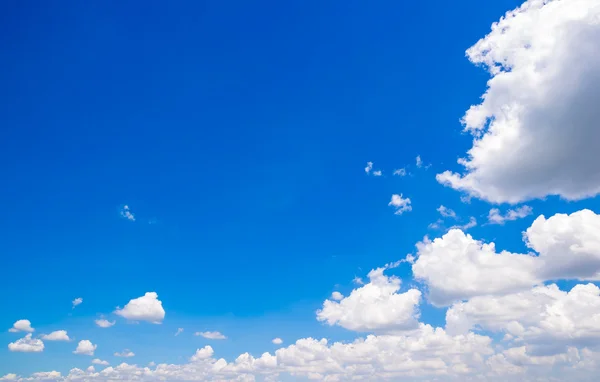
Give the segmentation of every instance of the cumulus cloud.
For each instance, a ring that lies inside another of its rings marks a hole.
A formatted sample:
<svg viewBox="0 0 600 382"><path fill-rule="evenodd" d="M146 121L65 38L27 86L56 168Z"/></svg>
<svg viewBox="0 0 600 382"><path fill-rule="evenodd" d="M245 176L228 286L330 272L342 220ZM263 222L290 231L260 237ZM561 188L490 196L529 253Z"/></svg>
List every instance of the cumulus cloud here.
<svg viewBox="0 0 600 382"><path fill-rule="evenodd" d="M336 291L335 291L331 294L331 296L330 298L335 301L339 301L343 299L344 297L340 292Z"/></svg>
<svg viewBox="0 0 600 382"><path fill-rule="evenodd" d="M527 291L501 296L485 296L475 297L466 302L461 302L454 305L446 312L447 330L453 333L466 333L471 329L476 327L491 331L507 333L509 339L517 342L526 342L530 350L542 351L546 354L554 354L566 352L568 346L588 347L596 345L600 339L600 288L593 284L580 284L573 287L569 292L561 291L556 284L546 286L542 285Z"/></svg>
<svg viewBox="0 0 600 382"><path fill-rule="evenodd" d="M466 51L470 62L486 66L492 77L480 104L471 106L462 120L466 130L474 134L473 146L459 163L465 168L462 174L447 171L436 176L439 182L478 198L497 203L505 202L516 203L549 195L558 195L566 199L575 200L597 195L600 191L600 173L597 164L600 160L600 154L596 147L600 139L598 124L600 113L596 100L600 97L600 45L596 43L600 38L600 8L595 0L558 0L552 1L530 0L495 23L490 33Z"/></svg>
<svg viewBox="0 0 600 382"><path fill-rule="evenodd" d="M88 340L82 340L80 341L79 341L78 345L75 351L72 352L75 354L86 355L93 356L97 346L90 341Z"/></svg>
<svg viewBox="0 0 600 382"><path fill-rule="evenodd" d="M203 332L197 332L193 335L197 336L201 336L208 339L217 340L223 340L227 338L226 336L221 333L217 331L207 331Z"/></svg>
<svg viewBox="0 0 600 382"><path fill-rule="evenodd" d="M120 213L121 216L126 219L130 221L136 221L135 216L128 205L124 205L121 210Z"/></svg>
<svg viewBox="0 0 600 382"><path fill-rule="evenodd" d="M136 356L135 355L135 353L134 353L128 349L126 349L121 352L116 352L115 351L114 356L118 357L122 357L127 358Z"/></svg>
<svg viewBox="0 0 600 382"><path fill-rule="evenodd" d="M399 293L401 282L399 278L392 276L388 277L383 274L385 268L378 268L368 273L369 283L352 291L350 295L338 301L326 300L322 308L317 313L317 319L331 325L338 325L347 329L357 331L374 331L407 330L416 328L419 314L418 307L422 293L416 289L411 289L404 293Z"/></svg>
<svg viewBox="0 0 600 382"><path fill-rule="evenodd" d="M16 374L12 373L9 373L0 378L0 381L14 381L18 379L18 377Z"/></svg>
<svg viewBox="0 0 600 382"><path fill-rule="evenodd" d="M8 349L12 352L42 352L44 349L44 344L42 340L38 339L33 339L31 332L24 337L8 344Z"/></svg>
<svg viewBox="0 0 600 382"><path fill-rule="evenodd" d="M280 338L274 338L272 341L273 344L277 345L281 345L283 342L284 341Z"/></svg>
<svg viewBox="0 0 600 382"><path fill-rule="evenodd" d="M416 158L416 166L419 168L423 167L423 163L421 158L419 154Z"/></svg>
<svg viewBox="0 0 600 382"><path fill-rule="evenodd" d="M108 328L114 325L115 325L116 322L114 321L109 321L105 319L97 319L94 321L97 326L103 328Z"/></svg>
<svg viewBox="0 0 600 382"><path fill-rule="evenodd" d="M508 221L512 221L526 217L532 214L532 208L526 205L513 209L508 209L504 215L501 214L499 209L493 208L489 211L488 218L488 222L491 224L497 224L501 225Z"/></svg>
<svg viewBox="0 0 600 382"><path fill-rule="evenodd" d="M190 358L190 361L193 362L205 360L212 357L214 353L213 348L208 345L201 349L197 349L195 354Z"/></svg>
<svg viewBox="0 0 600 382"><path fill-rule="evenodd" d="M54 331L49 334L43 335L40 337L44 340L51 341L69 341L70 339L67 333L67 331L63 330L57 330L59 331Z"/></svg>
<svg viewBox="0 0 600 382"><path fill-rule="evenodd" d="M31 327L31 323L28 319L23 319L16 321L13 325L13 327L9 329L9 332L28 332L30 333L35 331L35 329Z"/></svg>
<svg viewBox="0 0 600 382"><path fill-rule="evenodd" d="M380 170L376 170L372 172L373 176L382 176L382 171Z"/></svg>
<svg viewBox="0 0 600 382"><path fill-rule="evenodd" d="M127 319L135 321L146 321L155 324L161 324L165 316L165 312L162 306L162 302L158 298L157 292L147 292L144 296L130 300L128 304L122 309L117 308L115 313Z"/></svg>
<svg viewBox="0 0 600 382"><path fill-rule="evenodd" d="M75 298L72 302L72 308L74 308L79 305L83 302L83 300L80 296L79 298Z"/></svg>
<svg viewBox="0 0 600 382"><path fill-rule="evenodd" d="M368 161L366 166L364 170L368 174L370 173L373 167L373 162Z"/></svg>
<svg viewBox="0 0 600 382"><path fill-rule="evenodd" d="M543 215L538 217L526 231L523 236L528 247L537 252L537 256L530 254L517 254L504 251L497 253L494 244L478 241L458 229L451 230L443 236L432 241L426 240L417 244L418 256L412 268L415 277L425 282L429 289L428 300L437 305L448 305L454 301L482 295L494 295L511 293L527 289L546 280L568 279L589 280L600 280L600 216L589 210L582 210L569 215L557 214L547 219Z"/></svg>
<svg viewBox="0 0 600 382"><path fill-rule="evenodd" d="M106 366L109 365L109 361L108 363L107 361L96 358L97 359L93 359L92 362L94 364L102 365Z"/></svg>
<svg viewBox="0 0 600 382"><path fill-rule="evenodd" d="M412 210L411 201L409 198L403 198L403 194L393 194L391 198L391 200L388 204L388 206L391 206L395 208L395 214L397 215L401 215L405 212L410 211Z"/></svg>

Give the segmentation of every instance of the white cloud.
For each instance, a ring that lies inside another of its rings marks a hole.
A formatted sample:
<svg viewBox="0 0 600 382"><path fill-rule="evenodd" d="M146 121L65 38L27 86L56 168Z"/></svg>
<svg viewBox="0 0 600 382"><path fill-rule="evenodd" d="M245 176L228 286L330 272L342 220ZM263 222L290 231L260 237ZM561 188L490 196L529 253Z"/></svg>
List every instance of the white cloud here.
<svg viewBox="0 0 600 382"><path fill-rule="evenodd" d="M67 333L67 331L63 330L57 330L59 331L54 331L49 334L40 336L43 340L52 341L69 341L70 339Z"/></svg>
<svg viewBox="0 0 600 382"><path fill-rule="evenodd" d="M109 361L108 363L107 361L96 358L97 359L93 359L92 362L94 364L102 365L106 366L109 365Z"/></svg>
<svg viewBox="0 0 600 382"><path fill-rule="evenodd" d="M108 328L114 325L115 325L116 322L114 321L109 321L105 319L97 319L94 321L97 326L103 328Z"/></svg>
<svg viewBox="0 0 600 382"><path fill-rule="evenodd" d="M428 300L437 305L447 305L456 300L484 294L508 293L532 286L537 282L533 272L536 266L535 257L507 252L496 253L494 242L487 244L473 239L470 235L465 235L461 230L453 229L441 237L431 241L424 241L417 244L418 257L412 267L415 278L425 281L429 288Z"/></svg>
<svg viewBox="0 0 600 382"><path fill-rule="evenodd" d="M191 362L195 362L205 360L212 357L214 353L214 351L212 347L208 345L201 349L197 349L196 352L190 359Z"/></svg>
<svg viewBox="0 0 600 382"><path fill-rule="evenodd" d="M438 212L444 217L449 217L455 219L457 218L456 212L442 205L440 205L437 209Z"/></svg>
<svg viewBox="0 0 600 382"><path fill-rule="evenodd" d="M80 296L79 298L75 298L72 302L72 307L74 308L79 305L83 302L83 300Z"/></svg>
<svg viewBox="0 0 600 382"><path fill-rule="evenodd" d="M373 167L373 162L368 161L366 166L364 170L368 174L370 173Z"/></svg>
<svg viewBox="0 0 600 382"><path fill-rule="evenodd" d="M9 373L0 378L0 381L13 381L18 379L18 376L16 374L12 373Z"/></svg>
<svg viewBox="0 0 600 382"><path fill-rule="evenodd" d="M493 208L489 211L488 218L488 222L491 224L497 224L501 225L508 221L512 221L526 217L532 214L532 208L526 205L513 209L508 209L504 215L501 214L499 209Z"/></svg>
<svg viewBox="0 0 600 382"><path fill-rule="evenodd" d="M416 158L416 165L419 169L420 168L424 165L423 164L422 160L419 154Z"/></svg>
<svg viewBox="0 0 600 382"><path fill-rule="evenodd" d="M35 380L54 380L58 379L62 377L62 373L55 371L52 371L48 372L41 372L33 373L32 376Z"/></svg>
<svg viewBox="0 0 600 382"><path fill-rule="evenodd" d="M470 217L468 222L462 225L457 225L452 227L451 229L459 229L463 231L465 231L476 226L477 226L477 221L475 217Z"/></svg>
<svg viewBox="0 0 600 382"><path fill-rule="evenodd" d="M44 344L42 340L38 339L33 339L31 332L24 337L14 342L8 344L8 349L12 352L42 352L44 349Z"/></svg>
<svg viewBox="0 0 600 382"><path fill-rule="evenodd" d="M203 332L197 332L193 335L197 336L201 336L208 339L217 340L223 340L227 338L226 336L221 333L217 331L207 331Z"/></svg>
<svg viewBox="0 0 600 382"><path fill-rule="evenodd" d="M382 172L381 170L377 170L372 172L373 176L382 176Z"/></svg>
<svg viewBox="0 0 600 382"><path fill-rule="evenodd" d="M162 306L162 302L158 298L157 292L147 292L144 296L130 300L128 304L122 309L117 308L115 313L127 319L137 321L147 321L156 324L160 324L164 320L165 312Z"/></svg>
<svg viewBox="0 0 600 382"><path fill-rule="evenodd" d="M472 63L485 65L492 75L481 104L471 106L462 119L466 130L473 133L475 137L467 158L458 162L465 167L463 175L447 171L436 176L439 182L479 198L498 203L505 202L514 203L555 194L573 200L594 196L600 192L600 173L597 169L600 154L596 146L600 139L598 124L600 113L596 100L600 97L600 45L596 43L600 38L600 8L594 0L571 0L553 1L529 0L492 26L492 31L468 50L467 55Z"/></svg>
<svg viewBox="0 0 600 382"><path fill-rule="evenodd" d="M134 353L128 349L126 349L121 352L115 352L113 356L120 357L128 358L136 356L135 355L135 353Z"/></svg>
<svg viewBox="0 0 600 382"><path fill-rule="evenodd" d="M35 331L35 329L31 327L31 323L28 319L23 319L16 321L13 325L13 327L9 329L9 332L28 332L30 333Z"/></svg>
<svg viewBox="0 0 600 382"><path fill-rule="evenodd" d="M344 297L340 292L336 291L334 291L331 295L331 299L337 301L339 301L343 299Z"/></svg>
<svg viewBox="0 0 600 382"><path fill-rule="evenodd" d="M272 341L273 344L277 345L281 345L283 342L284 341L280 338L274 338Z"/></svg>
<svg viewBox="0 0 600 382"><path fill-rule="evenodd" d="M539 253L539 259L542 264L538 268L539 278L545 280L570 279L587 280L600 280L600 216L589 210L583 210L569 214L557 214L547 219L541 214L524 233L524 238L529 248Z"/></svg>
<svg viewBox="0 0 600 382"><path fill-rule="evenodd" d="M354 284L359 285L364 285L364 281L359 277L357 276L356 275L352 281Z"/></svg>
<svg viewBox="0 0 600 382"><path fill-rule="evenodd" d="M396 169L393 171L393 175L398 176L406 176L406 172L407 173L405 168L399 168L401 169Z"/></svg>
<svg viewBox="0 0 600 382"><path fill-rule="evenodd" d="M546 354L553 354L565 352L568 346L593 346L600 341L600 288L592 284L578 284L568 292L560 291L556 284L545 286L539 286L527 291L497 297L491 296L474 297L468 301L455 304L447 311L446 318L448 331L454 333L466 333L472 328L476 327L496 332L504 332L515 342L526 341L530 350L542 351Z"/></svg>
<svg viewBox="0 0 600 382"><path fill-rule="evenodd" d="M527 289L546 280L570 279L587 280L600 280L600 217L588 209L569 214L557 214L547 219L543 215L538 217L526 231L523 236L529 248L537 252L538 256L510 253L506 251L496 252L494 243L485 243L475 240L460 230L454 229L432 242L427 240L417 244L418 258L412 267L415 278L426 282L429 289L429 300L438 305L447 305L454 301L482 295L494 295L511 293Z"/></svg>
<svg viewBox="0 0 600 382"><path fill-rule="evenodd" d="M73 351L74 354L78 354L85 355L93 356L95 351L98 345L92 344L92 342L88 340L82 340L80 341L79 341L78 345L75 351Z"/></svg>
<svg viewBox="0 0 600 382"><path fill-rule="evenodd" d="M120 213L121 216L126 219L130 221L136 221L135 216L131 211L128 205L124 205L121 210Z"/></svg>
<svg viewBox="0 0 600 382"><path fill-rule="evenodd" d="M357 331L382 331L415 329L418 325L417 320L419 315L418 306L422 293L416 289L411 289L404 293L399 293L401 282L399 278L392 276L388 277L383 274L385 268L379 268L371 271L368 275L370 281L365 285L352 291L350 295L338 302L330 300L325 301L321 310L317 311L317 319L331 325L338 325L347 329Z"/></svg>
<svg viewBox="0 0 600 382"><path fill-rule="evenodd" d="M89 373L93 373L95 372L95 368L94 366L90 366L85 370Z"/></svg>
<svg viewBox="0 0 600 382"><path fill-rule="evenodd" d="M388 206L390 206L394 207L396 211L395 212L396 215L401 215L405 212L410 211L412 210L411 201L409 198L404 198L403 199L402 194L393 194L391 198L391 200L388 204Z"/></svg>
<svg viewBox="0 0 600 382"><path fill-rule="evenodd" d="M175 336L177 336L183 332L185 330L182 328L178 328L175 334Z"/></svg>

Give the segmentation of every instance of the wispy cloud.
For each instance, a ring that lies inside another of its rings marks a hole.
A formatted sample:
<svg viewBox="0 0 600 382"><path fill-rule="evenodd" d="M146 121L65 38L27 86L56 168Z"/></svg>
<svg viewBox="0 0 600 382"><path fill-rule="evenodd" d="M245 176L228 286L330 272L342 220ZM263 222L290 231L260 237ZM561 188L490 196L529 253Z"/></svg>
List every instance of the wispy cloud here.
<svg viewBox="0 0 600 382"><path fill-rule="evenodd" d="M120 213L121 216L126 219L130 221L135 221L135 216L128 205L124 205L121 210Z"/></svg>
<svg viewBox="0 0 600 382"><path fill-rule="evenodd" d="M397 215L401 215L405 212L410 211L412 210L411 201L409 198L404 198L403 199L402 194L393 194L391 198L391 200L388 204L388 206L392 206L396 209L395 214Z"/></svg>
<svg viewBox="0 0 600 382"><path fill-rule="evenodd" d="M532 214L532 207L525 205L514 209L508 209L504 215L501 214L499 209L494 208L489 211L488 218L488 224L496 224L503 225L507 221L512 221L523 218Z"/></svg>
<svg viewBox="0 0 600 382"><path fill-rule="evenodd" d="M217 331L207 331L203 332L196 332L195 335L197 336L201 336L208 339L219 340L223 340L227 338L226 336L221 333Z"/></svg>

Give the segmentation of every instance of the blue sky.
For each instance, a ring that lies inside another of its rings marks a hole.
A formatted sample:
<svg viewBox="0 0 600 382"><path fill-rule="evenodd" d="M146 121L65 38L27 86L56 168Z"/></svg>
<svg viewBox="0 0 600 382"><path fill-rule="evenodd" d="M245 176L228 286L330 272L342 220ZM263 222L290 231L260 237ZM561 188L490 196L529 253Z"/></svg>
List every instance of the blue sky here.
<svg viewBox="0 0 600 382"><path fill-rule="evenodd" d="M492 2L468 0L457 2L259 2L123 2L65 2L55 3L5 2L0 5L0 84L0 161L2 169L0 243L4 270L0 279L0 342L8 344L23 336L6 331L19 319L29 319L37 334L67 329L72 342L46 342L43 353L15 352L0 345L0 375L56 370L66 375L72 367L86 369L91 358L73 353L78 341L88 339L98 346L94 356L115 365L122 362L112 354L127 348L135 352L134 364L186 362L196 349L209 344L218 356L230 361L246 351L255 356L278 349L270 340L280 336L286 345L305 337L351 342L358 335L341 325L329 326L314 317L334 290L348 295L358 287L352 280L388 263L405 258L424 237L441 237L447 230L427 227L441 217L437 209L441 204L455 211L459 219L445 218L445 227L466 224L472 216L479 222L468 233L505 251L528 253L521 235L538 216L600 208L595 190L583 197L564 191L510 195L470 189L435 178L444 171L464 172L457 159L465 157L474 140L460 121L470 106L480 103L491 74L465 57L465 50L489 33L491 24L522 1L499 0ZM115 309L154 290L166 311L163 324L135 323L114 314ZM444 328L446 307L435 307L426 297L427 283L413 278L410 262L388 271L402 280L401 293L415 286L424 292L419 321ZM504 224L485 224L492 207L504 212L527 204L534 212ZM388 204L393 193L410 198L412 209L398 216ZM216 341L192 335L198 331L220 331L228 340ZM101 329L93 321L104 316L116 325ZM126 205L136 220L121 216ZM71 301L80 296L84 302L73 308ZM392 175L403 167L407 176ZM471 193L470 204L460 199ZM374 170L363 170L370 160ZM576 285L562 279L558 285Z"/></svg>

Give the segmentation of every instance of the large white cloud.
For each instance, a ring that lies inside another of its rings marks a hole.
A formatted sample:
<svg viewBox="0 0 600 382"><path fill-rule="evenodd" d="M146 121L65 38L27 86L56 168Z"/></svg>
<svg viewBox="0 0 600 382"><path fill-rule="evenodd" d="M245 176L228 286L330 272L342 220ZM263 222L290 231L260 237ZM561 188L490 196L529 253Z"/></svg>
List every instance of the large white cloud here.
<svg viewBox="0 0 600 382"><path fill-rule="evenodd" d="M485 243L475 240L469 235L457 229L452 229L440 238L436 238L432 241L424 241L417 244L418 252L418 257L412 267L414 276L426 283L429 289L428 300L437 305L446 305L458 300L478 295L508 293L530 287L538 281L535 277L536 257L511 253L504 251L497 254L494 243Z"/></svg>
<svg viewBox="0 0 600 382"><path fill-rule="evenodd" d="M490 296L475 297L468 301L455 304L446 312L447 330L452 333L467 333L471 329L477 327L486 330L507 333L506 339L519 343L526 343L529 348L548 354L564 353L568 346L587 347L600 347L600 288L592 284L578 284L568 292L562 291L554 284L547 286L540 286L528 291L498 297Z"/></svg>
<svg viewBox="0 0 600 382"><path fill-rule="evenodd" d="M361 331L404 330L417 328L419 315L418 306L422 293L416 289L411 289L404 293L398 293L401 285L401 280L393 276L389 277L383 274L385 268L379 268L371 271L368 275L370 281L365 285L352 291L350 295L338 301L330 300L325 301L321 310L317 311L317 319L331 325L338 325L350 330Z"/></svg>
<svg viewBox="0 0 600 382"><path fill-rule="evenodd" d="M128 304L122 309L117 309L115 313L127 319L135 321L147 321L156 324L160 324L164 320L165 312L162 306L162 302L158 298L157 292L147 292L144 296L130 300Z"/></svg>
<svg viewBox="0 0 600 382"><path fill-rule="evenodd" d="M569 215L557 214L547 219L543 215L538 217L526 231L523 236L528 246L539 254L515 254L504 251L497 253L494 243L479 242L458 229L451 230L443 236L432 241L427 240L417 244L418 258L412 266L414 277L427 283L429 291L428 300L437 305L447 305L455 301L488 294L494 295L511 293L527 289L544 281L560 279L600 280L600 216L589 210L582 210Z"/></svg>
<svg viewBox="0 0 600 382"><path fill-rule="evenodd" d="M600 193L600 152L596 149L600 138L600 109L597 104L600 94L600 24L600 6L596 0L529 0L517 9L508 13L497 23L493 25L490 33L467 50L467 56L473 63L486 65L492 75L481 104L472 106L462 119L466 130L474 133L473 147L468 151L468 157L459 161L465 168L463 175L447 171L436 176L439 182L477 197L493 202L515 203L548 195L558 195L567 199L580 199Z"/></svg>
<svg viewBox="0 0 600 382"><path fill-rule="evenodd" d="M8 344L8 349L13 352L42 352L44 349L44 344L42 340L38 339L33 339L31 332L24 337Z"/></svg>

